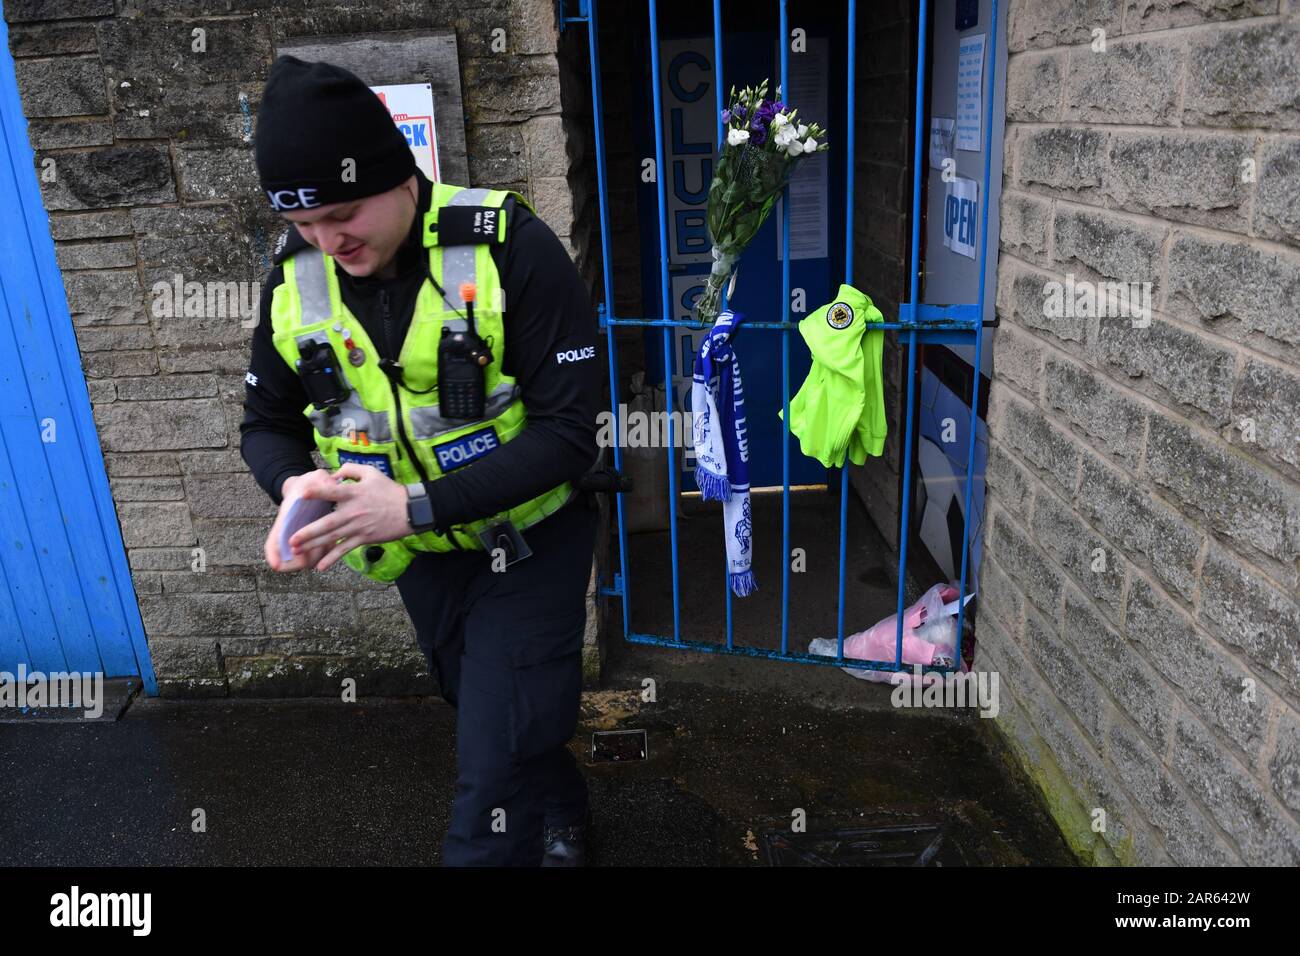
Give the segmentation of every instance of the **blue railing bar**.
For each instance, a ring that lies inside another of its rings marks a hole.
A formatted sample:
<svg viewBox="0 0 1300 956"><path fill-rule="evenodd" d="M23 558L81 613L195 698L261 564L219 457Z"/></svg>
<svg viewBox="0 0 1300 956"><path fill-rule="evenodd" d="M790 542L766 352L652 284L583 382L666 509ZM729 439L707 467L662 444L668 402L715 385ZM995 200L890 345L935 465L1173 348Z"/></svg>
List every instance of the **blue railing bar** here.
<svg viewBox="0 0 1300 956"><path fill-rule="evenodd" d="M854 188L855 151L856 11L856 0L848 0L848 65L845 156L846 168L845 283L852 285L853 279L854 224L855 198ZM839 557L837 631L837 653L839 661L843 659L844 628L846 598L847 546L847 520L849 485L849 462L847 458L841 468Z"/></svg>
<svg viewBox="0 0 1300 956"><path fill-rule="evenodd" d="M815 655L804 652L781 652L771 648L763 648L741 645L730 648L720 643L671 640L657 635L635 633L627 636L627 641L632 643L708 653L730 654L765 659L808 663L840 667L891 672L901 671L911 673L913 665L909 664L897 666L891 661L877 661L849 658L841 660L831 656ZM957 668L928 665L920 665L922 673L954 673Z"/></svg>
<svg viewBox="0 0 1300 956"><path fill-rule="evenodd" d="M724 93L725 84L721 37L722 25L721 0L713 0L715 97L718 128L718 141L717 154L719 158L725 145L725 131L726 127L721 118L724 107ZM726 643L729 648L733 645L734 640L732 594L729 563L724 549L723 560L724 570L723 579ZM722 293L721 307L725 310L728 306L727 290L724 286Z"/></svg>
<svg viewBox="0 0 1300 956"><path fill-rule="evenodd" d="M890 322L874 323L871 328L887 331L974 331L979 323L972 320L947 320L937 319L920 322ZM602 325L623 326L651 326L683 327L701 331L701 326L688 320L633 318L613 318L602 316ZM798 322L776 322L752 321L745 319L741 330L756 329L789 330L798 328Z"/></svg>
<svg viewBox="0 0 1300 956"><path fill-rule="evenodd" d="M609 219L603 128L603 98L599 65L598 32L596 0L591 0L589 11L589 28L588 32L589 60L592 77L592 96L595 131L595 140L598 187L598 199L601 233L602 266L604 290L604 304L607 310L612 313L614 302L610 256ZM611 379L611 386L616 388L616 382ZM616 396L616 391L611 391L611 396ZM583 0L584 9L587 1Z"/></svg>
<svg viewBox="0 0 1300 956"><path fill-rule="evenodd" d="M909 303L919 303L920 222L921 218L922 172L929 167L924 149L925 117L926 59L928 32L928 1L920 0L914 117L914 132L912 218ZM910 522L913 425L914 412L916 333L915 328L909 332L907 371L907 399L905 440L901 450L904 466L902 512L900 518L899 570L896 612L896 663L901 667L902 657L903 617L906 581L906 567Z"/></svg>
<svg viewBox="0 0 1300 956"><path fill-rule="evenodd" d="M987 63L988 91L985 107L985 130L982 144L984 148L983 177L983 200L981 204L981 263L978 288L978 305L981 310L979 314L982 320L985 303L987 268L987 237L989 206L987 199L990 186L992 145L991 141L992 119L996 78L998 0L992 0L992 20L988 34L989 41L984 53Z"/></svg>
<svg viewBox="0 0 1300 956"><path fill-rule="evenodd" d="M595 0L579 0L578 5L579 11L578 15L567 15L565 11L567 4L567 0L556 0L558 28L561 33L565 32L567 23L588 23L589 3L594 6ZM594 13L591 18L594 19Z"/></svg>
<svg viewBox="0 0 1300 956"><path fill-rule="evenodd" d="M652 67L651 81L654 109L656 161L655 172L658 204L661 286L661 306L665 315L671 313L667 220L666 216L665 165L663 142L663 117L661 97L661 81L656 0L649 0L650 40ZM669 484L668 498L672 565L672 585L674 638L680 633L679 560L676 507L677 491L674 426L673 416L669 415L666 454ZM666 411L672 412L673 397L672 376L672 336L666 324L663 331L663 367Z"/></svg>
<svg viewBox="0 0 1300 956"><path fill-rule="evenodd" d="M932 320L952 319L962 321L972 328L982 323L979 303L941 305L937 304L922 304L918 306L910 303L900 303L899 310L900 319L905 318L912 321L917 319Z"/></svg>
<svg viewBox="0 0 1300 956"><path fill-rule="evenodd" d="M973 467L978 421L977 415L982 361L982 324L976 328L974 360L974 369L968 442L968 457L964 493L964 522L958 599L957 632L954 663L960 663L967 581L973 485ZM985 105L984 156L980 243L981 264L979 282L979 313L982 318L985 305L988 243L989 197L992 148L991 136L996 80L996 66L998 45L998 0L992 0L990 27L988 33L992 54L987 49L985 54L988 61L988 97Z"/></svg>
<svg viewBox="0 0 1300 956"><path fill-rule="evenodd" d="M714 62L716 114L718 129L718 151L719 157L724 143L725 125L722 121L721 115L727 104L724 101L724 91L725 87L721 35L722 14L721 7L721 0L713 0L714 46Z"/></svg>
<svg viewBox="0 0 1300 956"><path fill-rule="evenodd" d="M598 306L598 314L607 335L607 349L610 383L611 409L613 424L617 430L618 400L617 360L614 326L605 322L606 312L612 312L614 302L610 254L607 191L603 127L602 90L598 48L599 36L596 0L581 0L581 8L588 17L589 58L592 80L593 115L595 124L596 156L604 293L604 301ZM618 529L620 576L615 575L622 603L623 628L625 635L630 629L630 602L627 584L629 579L626 540L626 524L624 494L615 494ZM616 471L622 472L622 450L615 442L614 465Z"/></svg>
<svg viewBox="0 0 1300 956"><path fill-rule="evenodd" d="M620 582L619 587L622 598L622 611L624 634L630 630L630 574L628 561L625 504L625 495L621 493L614 494L618 531ZM615 399L611 404L612 423L617 432L617 381L616 374L617 364L616 345L612 326L607 330L607 347L611 376L611 394ZM619 442L614 442L614 469L621 474L623 470L623 457Z"/></svg>
<svg viewBox="0 0 1300 956"><path fill-rule="evenodd" d="M782 503L783 523L781 637L782 654L788 650L789 610L790 538L789 468L790 423L789 327L785 327L782 336L783 412L782 468L783 480ZM782 194L782 302L779 314L788 318L790 298L790 252L789 248L790 194L787 182ZM780 0L780 45L781 99L786 102L792 102L788 76L789 35L787 1Z"/></svg>

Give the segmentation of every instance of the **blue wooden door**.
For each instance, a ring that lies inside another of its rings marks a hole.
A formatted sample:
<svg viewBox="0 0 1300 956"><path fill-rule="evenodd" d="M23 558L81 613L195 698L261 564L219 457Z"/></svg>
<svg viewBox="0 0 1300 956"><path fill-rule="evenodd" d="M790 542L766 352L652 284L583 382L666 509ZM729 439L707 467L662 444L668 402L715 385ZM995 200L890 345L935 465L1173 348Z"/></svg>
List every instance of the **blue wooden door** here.
<svg viewBox="0 0 1300 956"><path fill-rule="evenodd" d="M101 672L105 678L138 676L149 694L157 691L92 413L80 358L37 181L4 21L0 19L0 248L0 670L15 674L21 663L29 671Z"/></svg>

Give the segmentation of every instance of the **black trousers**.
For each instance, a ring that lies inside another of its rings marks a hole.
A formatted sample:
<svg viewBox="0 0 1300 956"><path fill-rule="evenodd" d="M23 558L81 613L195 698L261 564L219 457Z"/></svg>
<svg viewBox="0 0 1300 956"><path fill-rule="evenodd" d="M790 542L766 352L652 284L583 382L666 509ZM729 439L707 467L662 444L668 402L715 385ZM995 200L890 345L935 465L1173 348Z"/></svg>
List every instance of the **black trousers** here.
<svg viewBox="0 0 1300 956"><path fill-rule="evenodd" d="M478 551L419 555L396 583L443 697L457 708L457 782L450 826L443 843L443 865L539 865L543 854L542 826L581 823L587 811L587 785L567 745L576 731L581 689L581 651L586 618L585 598L591 570L599 511L586 493L523 534L533 554L501 571L493 571L490 554Z"/></svg>

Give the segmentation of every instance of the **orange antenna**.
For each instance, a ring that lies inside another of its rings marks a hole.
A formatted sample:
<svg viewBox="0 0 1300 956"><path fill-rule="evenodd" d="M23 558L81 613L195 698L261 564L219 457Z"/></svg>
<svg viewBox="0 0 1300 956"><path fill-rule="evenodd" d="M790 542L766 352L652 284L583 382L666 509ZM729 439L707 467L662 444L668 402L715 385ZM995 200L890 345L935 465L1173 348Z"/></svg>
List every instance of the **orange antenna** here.
<svg viewBox="0 0 1300 956"><path fill-rule="evenodd" d="M466 281L461 283L459 287L460 296L464 302L469 303L475 301L477 292L475 282Z"/></svg>

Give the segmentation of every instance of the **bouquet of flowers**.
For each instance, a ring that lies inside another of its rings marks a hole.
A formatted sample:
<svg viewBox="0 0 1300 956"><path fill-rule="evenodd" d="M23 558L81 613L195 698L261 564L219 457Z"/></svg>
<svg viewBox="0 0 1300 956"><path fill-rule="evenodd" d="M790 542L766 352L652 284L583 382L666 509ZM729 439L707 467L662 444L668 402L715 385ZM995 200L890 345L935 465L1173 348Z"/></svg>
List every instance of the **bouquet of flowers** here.
<svg viewBox="0 0 1300 956"><path fill-rule="evenodd" d="M707 205L707 223L714 261L704 289L695 304L694 319L702 326L711 326L719 315L723 288L731 279L728 295L734 290L734 267L743 251L753 239L802 158L830 146L818 140L826 133L817 123L801 124L795 109L788 109L780 99L781 89L777 85L775 101L766 98L768 80L764 79L757 87L744 87L738 97L734 86L730 89L729 106L720 115L727 134L710 186Z"/></svg>

